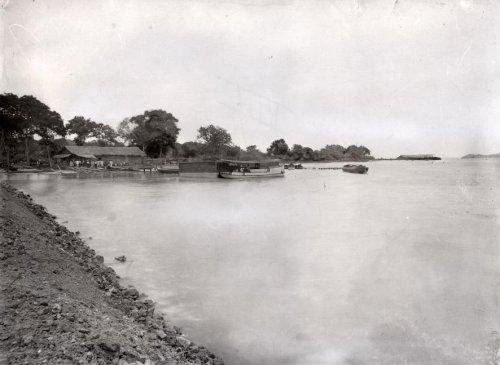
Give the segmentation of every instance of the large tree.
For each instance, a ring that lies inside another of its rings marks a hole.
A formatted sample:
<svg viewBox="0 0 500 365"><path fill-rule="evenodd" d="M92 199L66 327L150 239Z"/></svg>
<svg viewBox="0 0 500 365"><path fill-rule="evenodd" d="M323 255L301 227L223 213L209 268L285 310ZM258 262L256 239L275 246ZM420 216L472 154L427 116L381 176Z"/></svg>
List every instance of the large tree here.
<svg viewBox="0 0 500 365"><path fill-rule="evenodd" d="M0 95L0 141L1 145L0 152L5 155L7 164L10 164L10 155L16 143L21 137L24 123L19 108L19 98L17 95L8 93Z"/></svg>
<svg viewBox="0 0 500 365"><path fill-rule="evenodd" d="M343 146L339 145L335 145L333 144L331 145L327 145L323 148L320 150L320 154L322 158L322 159L329 160L342 160L346 157L344 155L346 150Z"/></svg>
<svg viewBox="0 0 500 365"><path fill-rule="evenodd" d="M92 137L92 134L97 125L97 123L93 121L82 116L76 116L68 121L67 127L67 133L76 135L73 141L78 145L84 145L86 140L90 137Z"/></svg>
<svg viewBox="0 0 500 365"><path fill-rule="evenodd" d="M152 157L161 156L165 154L168 148L175 148L175 143L180 130L177 125L178 121L172 114L162 110L145 111L143 114L124 119L120 124L118 128L118 134L130 145L138 146Z"/></svg>
<svg viewBox="0 0 500 365"><path fill-rule="evenodd" d="M289 152L289 148L287 144L284 139L280 139L273 141L267 151L271 156L283 157L285 155Z"/></svg>
<svg viewBox="0 0 500 365"><path fill-rule="evenodd" d="M202 141L205 145L206 152L213 156L221 156L222 152L227 152L232 145L232 140L231 136L227 130L221 127L220 127L211 124L207 126L203 126L198 129L198 140Z"/></svg>
<svg viewBox="0 0 500 365"><path fill-rule="evenodd" d="M182 143L184 144L178 146L178 153L181 157L188 158L192 158L197 157L202 154L204 145L203 144L199 142L189 141L189 142Z"/></svg>
<svg viewBox="0 0 500 365"><path fill-rule="evenodd" d="M370 150L364 146L361 146L351 145L345 150L344 155L346 159L357 160L362 160L371 159Z"/></svg>
<svg viewBox="0 0 500 365"><path fill-rule="evenodd" d="M17 142L20 138L24 139L26 163L30 164L30 144L36 134L40 138L43 145L53 140L56 135L65 136L65 129L62 119L58 113L52 110L45 104L33 96L29 95L25 95L21 97L13 94L4 94L0 100L0 106L2 118L2 136L5 151L5 145L9 140Z"/></svg>
<svg viewBox="0 0 500 365"><path fill-rule="evenodd" d="M302 145L298 144L294 144L292 147L292 148L289 153L292 160L297 160L295 161L301 160L303 159L304 149Z"/></svg>
<svg viewBox="0 0 500 365"><path fill-rule="evenodd" d="M256 145L251 145L246 148L246 150L241 153L240 158L241 158L245 160L260 160L265 158L265 154L258 149Z"/></svg>
<svg viewBox="0 0 500 365"><path fill-rule="evenodd" d="M110 126L102 123L96 123L90 135L96 139L98 144L104 146L114 146L120 143L117 140L118 135L116 131Z"/></svg>

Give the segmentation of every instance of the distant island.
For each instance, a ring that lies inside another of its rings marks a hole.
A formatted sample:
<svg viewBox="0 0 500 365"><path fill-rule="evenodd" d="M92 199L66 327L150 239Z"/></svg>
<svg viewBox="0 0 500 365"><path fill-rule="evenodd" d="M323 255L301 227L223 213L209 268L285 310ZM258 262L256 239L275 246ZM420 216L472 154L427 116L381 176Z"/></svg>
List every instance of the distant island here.
<svg viewBox="0 0 500 365"><path fill-rule="evenodd" d="M431 154L422 154L418 155L400 155L398 158L397 156L397 160L441 160L441 158L439 157L437 157Z"/></svg>
<svg viewBox="0 0 500 365"><path fill-rule="evenodd" d="M478 154L468 154L462 157L462 159L467 159L484 158L500 158L500 153L495 153L497 154L490 154L486 155Z"/></svg>

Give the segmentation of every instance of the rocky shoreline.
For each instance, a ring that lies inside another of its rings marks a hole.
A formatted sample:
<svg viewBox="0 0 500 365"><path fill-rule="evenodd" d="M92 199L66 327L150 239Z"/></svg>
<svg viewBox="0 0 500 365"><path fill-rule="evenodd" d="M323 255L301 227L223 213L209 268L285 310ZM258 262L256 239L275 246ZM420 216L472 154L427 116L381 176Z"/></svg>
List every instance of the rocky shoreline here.
<svg viewBox="0 0 500 365"><path fill-rule="evenodd" d="M132 287L123 287L113 269L103 264L103 258L90 249L78 235L57 223L54 216L48 213L43 206L34 203L31 197L1 182L0 192L0 363L17 364L40 364L45 363L74 364L222 364L222 360L202 346L195 345L161 315L155 312L155 305L152 301Z"/></svg>

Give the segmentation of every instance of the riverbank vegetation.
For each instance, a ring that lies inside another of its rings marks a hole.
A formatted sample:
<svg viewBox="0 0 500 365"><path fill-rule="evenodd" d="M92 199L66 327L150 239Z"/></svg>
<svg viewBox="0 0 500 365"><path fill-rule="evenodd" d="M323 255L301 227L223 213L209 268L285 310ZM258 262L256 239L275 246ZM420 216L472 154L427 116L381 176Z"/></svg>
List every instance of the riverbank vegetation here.
<svg viewBox="0 0 500 365"><path fill-rule="evenodd" d="M52 156L61 152L65 145L129 146L138 146L151 158L182 159L205 159L222 158L240 160L258 160L266 158L277 158L289 161L359 161L372 159L370 150L364 146L351 145L347 147L336 144L330 144L320 149L294 144L290 147L283 138L272 141L266 151L260 151L255 144L242 148L234 143L230 133L225 129L210 122L199 127L196 141L178 142L180 128L178 119L172 114L162 109L147 110L142 114L125 118L118 126L116 130L111 126L82 116L75 116L65 123L60 115L35 97L30 95L19 96L11 93L0 94L0 164L5 167L14 164L53 166Z"/></svg>

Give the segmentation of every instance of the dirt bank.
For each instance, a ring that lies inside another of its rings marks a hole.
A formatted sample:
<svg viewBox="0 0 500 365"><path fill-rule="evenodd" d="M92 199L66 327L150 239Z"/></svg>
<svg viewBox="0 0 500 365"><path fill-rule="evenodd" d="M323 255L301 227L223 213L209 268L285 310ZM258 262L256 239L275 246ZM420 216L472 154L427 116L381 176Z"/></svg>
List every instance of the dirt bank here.
<svg viewBox="0 0 500 365"><path fill-rule="evenodd" d="M114 270L102 264L103 258L90 249L78 236L57 223L43 207L34 203L30 197L2 183L0 191L0 363L22 364L57 363L82 363L113 364L139 363L172 364L222 364L221 360L204 348L196 345L183 336L180 330L165 320L162 315L155 313L155 304L135 289L122 287Z"/></svg>

